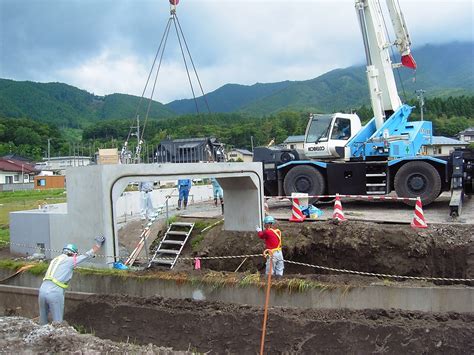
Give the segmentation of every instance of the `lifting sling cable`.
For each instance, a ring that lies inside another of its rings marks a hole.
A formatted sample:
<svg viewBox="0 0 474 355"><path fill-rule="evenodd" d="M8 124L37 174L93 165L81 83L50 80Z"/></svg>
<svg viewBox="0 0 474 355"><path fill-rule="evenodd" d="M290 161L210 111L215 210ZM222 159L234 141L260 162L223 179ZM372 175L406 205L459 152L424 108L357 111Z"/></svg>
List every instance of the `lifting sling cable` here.
<svg viewBox="0 0 474 355"><path fill-rule="evenodd" d="M163 44L168 32L171 25L171 18L170 18L165 28L165 32L163 34L151 68L147 78L146 83L141 96L138 104L136 110L134 118L132 120L132 124L130 129L125 143L125 147L128 146L128 143L132 134L133 127L133 123L137 118L141 105L143 100L152 74L155 66L156 65L156 61L160 53Z"/></svg>
<svg viewBox="0 0 474 355"><path fill-rule="evenodd" d="M163 47L161 51L160 59L157 68L157 70L154 81L152 91L149 98L148 103L147 109L143 126L142 131L139 138L139 147L137 147L136 156L136 158L138 158L141 151L141 143L143 142L145 129L151 107L151 105L153 102L153 97L156 87L156 85L158 77L161 67L164 53L168 39L169 33L171 26L171 25L167 25L166 31L165 33ZM169 23L170 24L171 24L171 17Z"/></svg>
<svg viewBox="0 0 474 355"><path fill-rule="evenodd" d="M186 41L178 18L176 12L172 8L170 18L168 22L164 43L160 58L154 83L152 92L150 96L146 115L139 141L140 143L143 142L144 134L151 106L156 84L164 53L170 29L170 25L171 21L173 22L176 32L177 37L185 67L188 79L191 89L196 108L197 113L199 113L198 101L197 100L189 71L188 65L186 59L186 57L181 40L180 33L183 39L186 49L188 55L198 82L205 102L209 113L211 113L207 100L200 81L199 77ZM137 159L140 152L141 148L137 149Z"/></svg>
<svg viewBox="0 0 474 355"><path fill-rule="evenodd" d="M184 34L181 27L178 16L175 13L176 21L177 23L182 36L187 51L190 58L190 60L198 82L200 87L201 92L209 113L211 113L211 111L204 91L198 74L193 60L188 47L187 42L184 36Z"/></svg>

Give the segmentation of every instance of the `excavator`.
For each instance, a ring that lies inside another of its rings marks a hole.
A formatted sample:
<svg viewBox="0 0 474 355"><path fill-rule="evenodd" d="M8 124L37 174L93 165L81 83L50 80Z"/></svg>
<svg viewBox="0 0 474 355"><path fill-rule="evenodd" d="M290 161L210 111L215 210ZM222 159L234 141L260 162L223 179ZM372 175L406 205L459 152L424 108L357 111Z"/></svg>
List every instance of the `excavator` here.
<svg viewBox="0 0 474 355"><path fill-rule="evenodd" d="M403 104L398 94L393 70L404 66L416 70L416 63L410 51L411 42L403 14L397 0L385 0L396 39L389 42L383 11L379 0L355 0L355 8L361 31L365 50L367 78L374 117L363 127L357 114L336 113L332 114L311 114L306 130L303 150L285 149L274 147L258 147L254 149L254 161L263 162L265 194L271 196L290 196L293 192L306 193L311 196L343 194L360 195L385 195L395 191L399 197L420 198L424 206L430 204L444 191L452 191L450 214L457 217L460 213L464 196L474 194L474 151L467 149L456 150L448 156L429 156L427 147L432 143L433 130L431 121L408 121L413 107ZM395 46L401 57L400 63L392 63L390 51ZM416 203L409 199L408 204Z"/></svg>

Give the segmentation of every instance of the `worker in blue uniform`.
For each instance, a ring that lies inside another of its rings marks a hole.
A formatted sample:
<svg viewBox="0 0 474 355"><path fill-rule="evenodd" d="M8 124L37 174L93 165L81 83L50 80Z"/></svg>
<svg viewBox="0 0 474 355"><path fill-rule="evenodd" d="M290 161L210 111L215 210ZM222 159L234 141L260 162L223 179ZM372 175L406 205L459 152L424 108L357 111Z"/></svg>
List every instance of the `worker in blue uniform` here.
<svg viewBox="0 0 474 355"><path fill-rule="evenodd" d="M51 261L39 290L39 310L40 316L39 321L42 326L48 323L48 313L51 313L52 322L63 322L65 290L69 287L67 286L73 275L73 272L76 266L95 256L95 255L105 242L105 237L99 236L95 238L96 244L88 251L83 255L78 255L78 249L76 245L72 244L67 244L63 249L63 254L56 257Z"/></svg>
<svg viewBox="0 0 474 355"><path fill-rule="evenodd" d="M178 201L178 205L177 209L180 210L182 205L182 203L185 210L187 208L189 193L192 186L192 180L190 179L179 179L178 182L179 196Z"/></svg>

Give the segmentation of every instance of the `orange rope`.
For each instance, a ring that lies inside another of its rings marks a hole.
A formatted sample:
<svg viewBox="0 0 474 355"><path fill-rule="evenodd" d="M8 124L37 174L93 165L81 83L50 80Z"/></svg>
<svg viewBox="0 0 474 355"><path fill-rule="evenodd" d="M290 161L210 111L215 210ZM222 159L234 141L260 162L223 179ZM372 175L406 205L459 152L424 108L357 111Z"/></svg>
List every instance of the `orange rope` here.
<svg viewBox="0 0 474 355"><path fill-rule="evenodd" d="M270 295L271 285L271 280L273 269L272 271L273 265L273 251L268 249L264 251L264 256L271 258L270 259L269 270L267 282L267 286L265 303L264 310L264 316L262 330L261 344L260 351L260 355L264 355L264 344L266 332L266 325L268 313L268 308Z"/></svg>

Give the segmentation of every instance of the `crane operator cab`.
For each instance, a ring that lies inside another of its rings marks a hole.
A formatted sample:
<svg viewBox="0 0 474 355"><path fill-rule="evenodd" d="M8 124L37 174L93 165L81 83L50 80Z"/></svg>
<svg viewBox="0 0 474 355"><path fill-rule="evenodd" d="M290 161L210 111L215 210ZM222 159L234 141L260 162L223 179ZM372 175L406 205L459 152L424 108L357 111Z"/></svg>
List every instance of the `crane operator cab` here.
<svg viewBox="0 0 474 355"><path fill-rule="evenodd" d="M321 159L344 158L344 148L349 140L359 132L361 128L361 123L359 117L355 114L350 114L337 113L333 114L311 114L306 130L304 147L305 153L308 158Z"/></svg>

